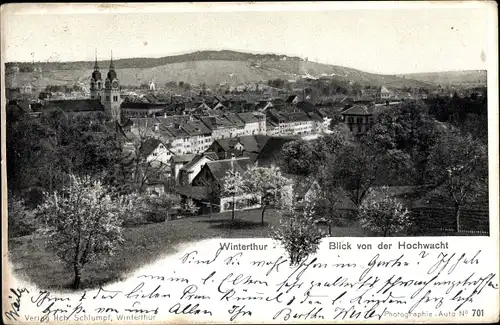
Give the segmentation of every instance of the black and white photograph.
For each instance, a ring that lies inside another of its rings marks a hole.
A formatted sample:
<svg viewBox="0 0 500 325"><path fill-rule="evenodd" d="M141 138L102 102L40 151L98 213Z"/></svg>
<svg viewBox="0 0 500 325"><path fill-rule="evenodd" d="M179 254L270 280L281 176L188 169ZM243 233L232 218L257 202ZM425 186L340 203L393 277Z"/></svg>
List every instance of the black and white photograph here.
<svg viewBox="0 0 500 325"><path fill-rule="evenodd" d="M417 1L407 5L350 8L323 3L314 11L308 2L260 11L249 4L195 4L184 7L168 4L141 8L138 4L25 5L13 4L2 6L2 130L3 202L7 203L3 237L12 276L42 289L73 293L97 289L126 280L130 274L178 251L181 245L218 239L222 250L242 249L238 240L249 240L247 250L264 250L268 243L284 249L287 264L298 267L316 255L321 242L329 242L330 249L351 249L344 239L375 238L374 243L395 239L400 241L433 239L442 243L453 236L472 244L481 238L498 235L491 232L489 152L493 124L498 126L498 107L488 107L489 96L498 96L498 88L490 88L492 54L491 20L486 16L487 6L456 7L437 4L430 9ZM188 312L182 314L209 314L207 308ZM11 289L10 295L21 297L22 289ZM4 319L17 319L15 307ZM181 263L191 263L189 252ZM207 282L206 274L197 274Z"/></svg>

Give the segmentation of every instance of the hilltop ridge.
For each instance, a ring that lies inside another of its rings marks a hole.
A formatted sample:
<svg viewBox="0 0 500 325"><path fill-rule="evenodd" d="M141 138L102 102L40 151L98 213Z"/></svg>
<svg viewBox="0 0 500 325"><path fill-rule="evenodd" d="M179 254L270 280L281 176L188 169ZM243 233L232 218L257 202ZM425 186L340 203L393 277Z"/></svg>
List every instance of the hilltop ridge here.
<svg viewBox="0 0 500 325"><path fill-rule="evenodd" d="M200 51L184 54L154 58L132 58L113 60L122 85L132 85L155 80L157 84L163 84L170 81L212 85L223 83L228 84L238 84L262 82L278 78L289 80L296 80L301 78L318 79L332 79L359 83L363 85L385 86L397 88L410 87L414 88L427 87L433 87L437 85L432 78L424 78L422 74L410 75L387 75L370 73L351 68L308 61L299 57L276 54L256 54L225 50L219 51ZM93 61L77 61L73 62L43 62L34 64L25 62L12 62L6 63L7 76L6 80L8 87L15 87L29 83L36 83L36 87L43 87L49 84L58 85L72 83L87 83L94 65ZM99 65L103 71L109 66L109 61L99 61ZM12 72L16 66L19 72Z"/></svg>

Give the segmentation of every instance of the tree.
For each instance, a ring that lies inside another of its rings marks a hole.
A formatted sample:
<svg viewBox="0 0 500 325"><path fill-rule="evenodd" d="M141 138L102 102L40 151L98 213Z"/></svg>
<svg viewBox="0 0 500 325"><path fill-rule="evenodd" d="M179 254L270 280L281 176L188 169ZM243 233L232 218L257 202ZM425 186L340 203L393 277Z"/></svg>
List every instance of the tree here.
<svg viewBox="0 0 500 325"><path fill-rule="evenodd" d="M47 248L55 253L60 260L73 269L74 273L73 289L77 290L80 286L82 272L87 264L92 262L99 263L105 263L107 257L111 255L123 241L120 215L125 213L128 206L121 203L127 200L121 200L113 197L100 181L91 181L71 175L69 186L61 192L48 193L43 204L39 206L36 212L37 217L41 224L40 232L45 236Z"/></svg>
<svg viewBox="0 0 500 325"><path fill-rule="evenodd" d="M406 185L405 182L422 184L424 181L423 177L428 159L429 150L436 142L442 133L438 122L431 118L427 112L429 109L423 102L405 102L396 110L385 112L379 115L377 122L367 133L362 139L366 146L372 148L379 157L383 157L386 161L384 171L381 175L387 175L387 179L384 185Z"/></svg>
<svg viewBox="0 0 500 325"><path fill-rule="evenodd" d="M456 132L451 131L438 141L436 145L432 147L429 160L428 178L429 182L442 191L443 195L453 202L455 211L455 228L456 232L460 232L460 217L463 206L472 203L479 196L487 191L488 185L488 159L486 146L468 134L464 135Z"/></svg>
<svg viewBox="0 0 500 325"><path fill-rule="evenodd" d="M295 207L292 201L279 210L279 227L271 229L271 237L282 245L288 254L291 266L298 265L303 261L316 252L323 236L323 235L314 217L314 206L308 203L302 211L298 211Z"/></svg>
<svg viewBox="0 0 500 325"><path fill-rule="evenodd" d="M237 171L233 168L226 171L225 177L222 179L223 183L223 192L224 194L232 197L232 221L236 220L235 219L235 213L236 197L241 195L245 193L246 188L243 180L243 176Z"/></svg>
<svg viewBox="0 0 500 325"><path fill-rule="evenodd" d="M345 147L335 160L334 164L330 164L331 182L344 191L356 206L359 206L366 195L370 187L375 183L380 167L380 160L377 159L372 149L357 143Z"/></svg>
<svg viewBox="0 0 500 325"><path fill-rule="evenodd" d="M283 176L279 168L274 165L270 167L264 167L252 166L244 173L244 180L249 193L258 195L261 199L261 205L262 209L261 216L261 224L264 225L264 214L267 208L271 205L275 205L279 203L282 197L282 193L285 187L290 182L287 178Z"/></svg>
<svg viewBox="0 0 500 325"><path fill-rule="evenodd" d="M287 173L298 175L307 175L311 174L314 170L316 166L313 166L315 162L312 156L312 148L310 143L301 139L296 141L292 141L285 144L282 149L282 155L281 166L283 170Z"/></svg>
<svg viewBox="0 0 500 325"><path fill-rule="evenodd" d="M140 193L144 191L148 180L156 180L161 178L164 173L168 168L167 164L163 163L158 157L154 158L148 157L149 152L146 152L146 148L152 142L158 141L154 138L153 125L142 124L133 128L132 132L133 134L131 139L129 139L131 144L130 149L126 154L127 156L123 159L123 163L119 167L126 169L121 171L123 176L122 181L128 183L131 190Z"/></svg>
<svg viewBox="0 0 500 325"><path fill-rule="evenodd" d="M381 234L385 237L407 230L411 226L410 217L410 213L402 203L390 195L387 187L382 187L380 192L375 193L371 190L369 195L363 199L358 211L358 216L361 226L374 232Z"/></svg>

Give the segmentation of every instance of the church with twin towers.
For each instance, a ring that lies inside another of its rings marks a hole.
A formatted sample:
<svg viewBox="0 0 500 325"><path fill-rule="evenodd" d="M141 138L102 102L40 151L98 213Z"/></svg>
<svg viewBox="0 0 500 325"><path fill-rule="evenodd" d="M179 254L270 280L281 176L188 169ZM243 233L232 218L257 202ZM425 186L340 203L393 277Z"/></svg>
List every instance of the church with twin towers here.
<svg viewBox="0 0 500 325"><path fill-rule="evenodd" d="M110 63L109 70L104 81L98 66L97 55L96 52L94 69L91 76L90 85L90 93L91 99L99 100L104 107L106 113L114 120L119 121L121 113L120 111L121 99L120 91L121 93L120 84L115 69L113 61L112 52Z"/></svg>

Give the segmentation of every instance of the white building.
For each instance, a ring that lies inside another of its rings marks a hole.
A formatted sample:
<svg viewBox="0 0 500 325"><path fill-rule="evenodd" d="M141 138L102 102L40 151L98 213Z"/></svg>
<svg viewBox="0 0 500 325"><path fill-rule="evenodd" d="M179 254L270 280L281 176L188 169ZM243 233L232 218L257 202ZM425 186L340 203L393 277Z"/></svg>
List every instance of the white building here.
<svg viewBox="0 0 500 325"><path fill-rule="evenodd" d="M244 113L237 113L238 117L242 120L244 124L244 128L243 135L253 135L258 134L265 135L267 131L266 122L266 115L259 112L246 112Z"/></svg>

